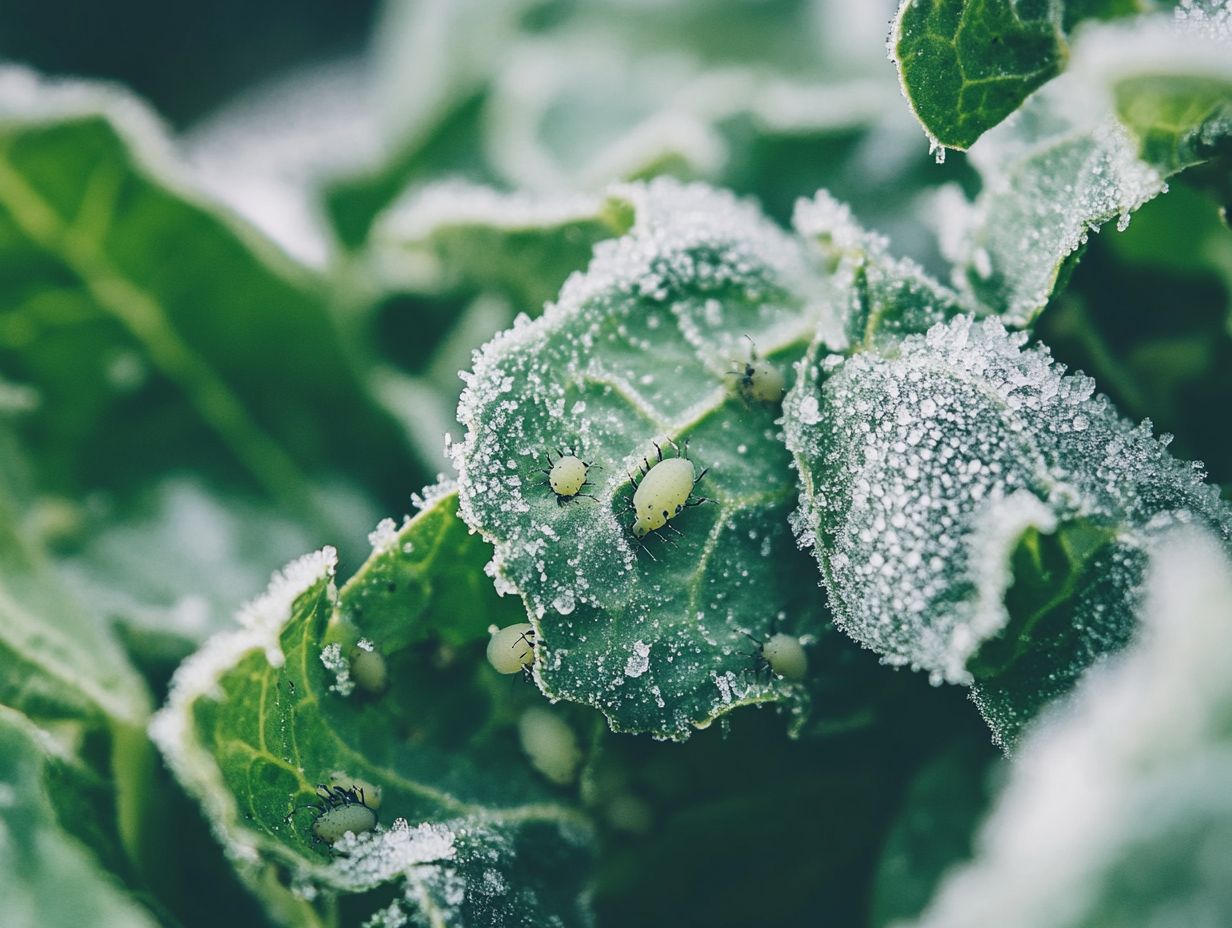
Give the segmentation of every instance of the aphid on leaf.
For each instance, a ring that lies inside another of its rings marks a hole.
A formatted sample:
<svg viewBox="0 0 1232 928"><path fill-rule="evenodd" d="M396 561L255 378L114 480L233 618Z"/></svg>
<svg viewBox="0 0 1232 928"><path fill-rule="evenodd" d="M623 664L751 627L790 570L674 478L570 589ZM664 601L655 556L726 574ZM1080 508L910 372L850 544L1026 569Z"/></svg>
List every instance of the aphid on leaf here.
<svg viewBox="0 0 1232 928"><path fill-rule="evenodd" d="M531 707L524 712L518 722L519 741L532 766L552 782L562 786L570 783L575 777L582 755L576 735L566 722L550 711L537 707Z"/></svg>
<svg viewBox="0 0 1232 928"><path fill-rule="evenodd" d="M384 693L388 686L388 671L384 658L375 648L372 642L362 638L349 654L349 665L352 678L361 690L373 696L378 696Z"/></svg>
<svg viewBox="0 0 1232 928"><path fill-rule="evenodd" d="M489 662L500 674L511 674L527 670L534 661L535 631L529 623L517 623L500 629L492 628L486 654Z"/></svg>
<svg viewBox="0 0 1232 928"><path fill-rule="evenodd" d="M312 809L315 813L311 826L314 843L334 844L348 833L359 835L373 830L378 822L377 812L366 802L364 788L353 784L348 787L319 784L316 789L318 802L300 806L287 816L288 821L298 812L304 809Z"/></svg>
<svg viewBox="0 0 1232 928"><path fill-rule="evenodd" d="M544 455L550 468L543 471L546 476L545 482L556 496L557 504L562 506L581 497L585 497L598 502L597 497L581 491L589 485L588 473L593 464L582 460L573 454L565 454L558 449L556 462L552 461L550 451Z"/></svg>
<svg viewBox="0 0 1232 928"><path fill-rule="evenodd" d="M760 667L781 678L791 681L802 681L807 673L808 665L807 656L799 639L788 634L776 633L769 636L764 642L746 634L758 647L756 654Z"/></svg>
<svg viewBox="0 0 1232 928"><path fill-rule="evenodd" d="M635 489L631 504L635 520L631 528L632 534L639 540L664 527L687 507L697 506L710 500L693 496L694 487L708 473L708 468L696 475L693 463L687 456L687 442L683 450L669 437L669 442L677 453L676 457L664 459L661 447L656 442L657 460L654 464L643 458L640 482L631 475L630 480Z"/></svg>
<svg viewBox="0 0 1232 928"><path fill-rule="evenodd" d="M737 377L736 384L741 394L745 399L770 404L776 404L782 401L785 390L785 381L781 370L774 364L764 359L759 358L756 346L752 339L746 336L750 343L750 358L745 361L732 361L737 365L735 369L728 372L727 376Z"/></svg>

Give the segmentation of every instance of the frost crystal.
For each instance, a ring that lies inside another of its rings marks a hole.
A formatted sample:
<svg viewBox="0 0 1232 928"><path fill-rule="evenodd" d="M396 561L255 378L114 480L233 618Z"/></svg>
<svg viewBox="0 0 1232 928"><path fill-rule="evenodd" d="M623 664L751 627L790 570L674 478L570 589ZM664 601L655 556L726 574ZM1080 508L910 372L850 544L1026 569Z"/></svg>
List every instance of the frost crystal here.
<svg viewBox="0 0 1232 928"><path fill-rule="evenodd" d="M354 691L355 682L352 678L350 664L346 657L341 653L341 644L333 643L322 649L320 656L321 662L327 670L334 674L335 682L329 686L330 692L335 692L343 696L348 696Z"/></svg>
<svg viewBox="0 0 1232 928"><path fill-rule="evenodd" d="M378 524L374 530L368 534L368 540L373 549L373 553L377 554L387 551L397 543L398 529L396 523L392 518L384 518Z"/></svg>
<svg viewBox="0 0 1232 928"><path fill-rule="evenodd" d="M443 473L437 475L437 481L433 484L426 486L421 493L413 493L411 498L412 504L418 511L424 511L432 507L436 501L455 492L457 485L455 481Z"/></svg>

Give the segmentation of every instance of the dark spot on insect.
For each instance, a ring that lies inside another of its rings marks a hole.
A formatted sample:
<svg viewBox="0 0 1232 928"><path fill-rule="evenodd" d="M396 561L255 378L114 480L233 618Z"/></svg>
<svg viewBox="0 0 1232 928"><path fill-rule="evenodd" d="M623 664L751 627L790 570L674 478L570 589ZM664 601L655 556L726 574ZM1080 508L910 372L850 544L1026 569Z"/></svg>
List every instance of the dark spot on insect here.
<svg viewBox="0 0 1232 928"><path fill-rule="evenodd" d="M391 593L395 592L397 588L397 584L391 581L387 585L387 591Z"/></svg>

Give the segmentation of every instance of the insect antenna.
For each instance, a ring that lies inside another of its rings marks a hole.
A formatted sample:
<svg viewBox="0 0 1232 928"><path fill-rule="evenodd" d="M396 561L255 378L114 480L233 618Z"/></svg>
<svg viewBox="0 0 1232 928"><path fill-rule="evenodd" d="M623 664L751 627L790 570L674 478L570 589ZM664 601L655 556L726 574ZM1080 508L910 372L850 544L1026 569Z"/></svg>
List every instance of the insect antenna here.
<svg viewBox="0 0 1232 928"><path fill-rule="evenodd" d="M657 563L658 559L653 554L641 539L634 539L642 551L646 553L651 560Z"/></svg>

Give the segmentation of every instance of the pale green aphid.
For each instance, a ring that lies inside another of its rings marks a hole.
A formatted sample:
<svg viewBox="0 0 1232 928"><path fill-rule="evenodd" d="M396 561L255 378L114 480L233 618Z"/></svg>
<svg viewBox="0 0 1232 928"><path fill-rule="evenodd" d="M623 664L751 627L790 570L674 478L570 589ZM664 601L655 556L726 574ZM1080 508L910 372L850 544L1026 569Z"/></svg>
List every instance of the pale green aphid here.
<svg viewBox="0 0 1232 928"><path fill-rule="evenodd" d="M694 487L705 475L707 471L695 476L694 464L687 458L687 445L683 453L673 440L672 445L677 448L678 456L664 460L661 448L655 444L659 460L652 466L648 460L643 460L641 484L630 478L636 488L631 505L636 519L631 530L636 539L640 539L664 526L687 506L698 505L706 499L691 499Z"/></svg>
<svg viewBox="0 0 1232 928"><path fill-rule="evenodd" d="M577 737L569 726L555 714L545 709L534 707L525 711L518 722L519 741L533 767L549 780L559 785L568 785L574 778L582 756Z"/></svg>
<svg viewBox="0 0 1232 928"><path fill-rule="evenodd" d="M571 501L576 501L578 497L585 497L597 501L593 495L581 492L588 484L587 479L591 463L583 460L572 454L567 454L557 451L558 457L556 461L552 461L550 452L545 455L551 469L545 471L548 485L556 496L557 504L562 506Z"/></svg>
<svg viewBox="0 0 1232 928"><path fill-rule="evenodd" d="M310 827L315 840L333 845L348 833L358 835L374 830L378 821L377 812L367 804L365 790L355 784L345 787L319 784L316 791L319 802L299 808L311 808L317 813Z"/></svg>
<svg viewBox="0 0 1232 928"><path fill-rule="evenodd" d="M491 635L487 648L487 660L499 673L506 674L516 673L533 664L535 634L532 626L528 623L518 623L498 629L494 627L490 629Z"/></svg>
<svg viewBox="0 0 1232 928"><path fill-rule="evenodd" d="M366 639L362 639L350 652L349 657L351 676L360 689L371 695L380 695L388 688L388 673L385 660L372 643Z"/></svg>
<svg viewBox="0 0 1232 928"><path fill-rule="evenodd" d="M806 676L808 665L807 657L799 639L787 634L777 633L769 637L761 646L760 653L773 673L785 679L793 681L801 680Z"/></svg>
<svg viewBox="0 0 1232 928"><path fill-rule="evenodd" d="M745 398L768 404L776 404L781 402L785 393L785 379L780 369L772 363L759 357L755 346L750 338L750 358L746 361L736 361L737 368L729 372L729 376L736 376L738 389Z"/></svg>

